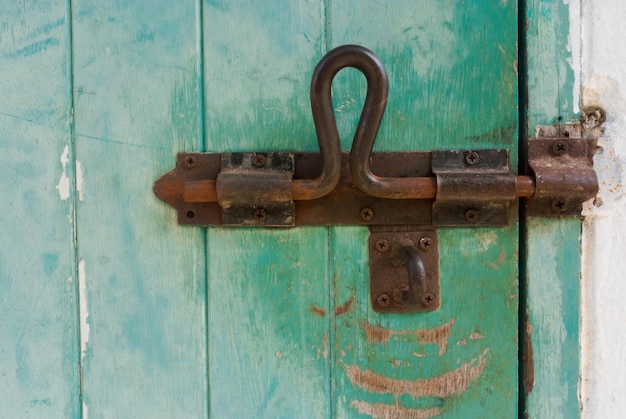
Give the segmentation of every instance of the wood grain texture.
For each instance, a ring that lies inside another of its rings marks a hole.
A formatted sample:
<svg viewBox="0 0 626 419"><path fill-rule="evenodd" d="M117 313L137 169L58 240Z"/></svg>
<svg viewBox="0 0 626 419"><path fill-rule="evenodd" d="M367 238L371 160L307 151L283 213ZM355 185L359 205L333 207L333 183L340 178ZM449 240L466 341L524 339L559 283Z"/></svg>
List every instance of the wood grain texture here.
<svg viewBox="0 0 626 419"><path fill-rule="evenodd" d="M579 367L580 271L580 220L575 218L557 220L553 219L529 218L526 225L526 308L528 319L527 353L532 355L526 380L526 413L529 418L580 418L578 394ZM570 63L571 56L580 52L568 50L568 37L570 33L569 4L556 0L526 1L527 86L526 123L527 134L532 136L536 125L576 121L578 104L574 103L574 73Z"/></svg>
<svg viewBox="0 0 626 419"><path fill-rule="evenodd" d="M37 2L5 2L0 13L0 96L0 227L2 234L0 242L0 418L75 418L79 412L76 279L73 261L73 169L71 165L69 79L67 64L69 47L65 1Z"/></svg>
<svg viewBox="0 0 626 419"><path fill-rule="evenodd" d="M201 139L199 128L199 48L197 3L192 0L175 2L163 1L106 2L79 0L73 2L75 131L78 162L83 173L83 193L78 202L78 243L81 272L81 342L83 361L82 389L84 417L207 417L205 293L203 233L200 229L178 227L174 213L159 202L152 192L152 182L172 166L177 152L201 149Z"/></svg>
<svg viewBox="0 0 626 419"><path fill-rule="evenodd" d="M208 230L208 246L209 288L208 293L210 393L211 417L292 417L313 418L326 417L328 409L330 367L328 363L327 305L328 229L322 227L285 230L212 228ZM309 84L313 68L323 52L322 41L323 26L319 3L285 0L272 2L243 1L239 2L213 1L204 4L204 19L206 147L209 151L318 150L309 104Z"/></svg>
<svg viewBox="0 0 626 419"><path fill-rule="evenodd" d="M369 303L367 229L331 227L332 280L335 305L340 305L353 298L354 309L336 318L333 348L333 417L445 417L454 418L515 417L517 410L517 227L472 229L439 228L442 307L437 312L420 314L376 314ZM517 138L517 81L516 68L517 8L510 2L419 2L394 2L393 7L381 2L333 2L328 25L333 46L356 42L371 48L387 66L390 82L389 104L377 142L378 150L414 150L472 148L509 148L515 163ZM351 136L360 112L365 85L363 78L355 71L348 70L338 76L334 90L334 100L344 148L349 148Z"/></svg>

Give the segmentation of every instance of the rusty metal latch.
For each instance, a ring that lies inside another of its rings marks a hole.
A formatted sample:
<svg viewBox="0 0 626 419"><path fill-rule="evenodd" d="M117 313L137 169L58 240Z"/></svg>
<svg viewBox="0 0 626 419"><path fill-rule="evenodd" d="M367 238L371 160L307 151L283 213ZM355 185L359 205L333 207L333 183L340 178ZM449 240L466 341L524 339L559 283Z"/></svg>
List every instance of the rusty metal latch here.
<svg viewBox="0 0 626 419"><path fill-rule="evenodd" d="M439 306L437 252L419 247L420 240L428 238L431 244L437 243L434 226L499 226L508 224L511 205L519 198L526 199L528 214L538 216L579 216L583 202L597 194L598 185L591 158L596 139L582 138L580 125L564 125L539 128L537 138L528 139L526 150L528 155L527 174L515 175L511 169L508 150L466 150L388 153L372 153L387 101L388 83L385 69L379 58L370 51L360 46L346 45L334 49L324 56L316 67L311 80L310 100L320 153L251 152L247 153L179 153L175 168L158 179L154 186L155 195L177 210L179 224L284 227L300 225L366 225L371 227L370 258L372 274L372 304L378 311L430 311ZM336 74L345 67L354 67L366 75L367 94L349 153L342 153L331 96L331 84ZM399 283L386 280L389 269L404 272ZM392 245L390 253L375 245L379 239ZM382 272L382 285L375 282L376 272ZM384 233L386 238L375 236Z"/></svg>

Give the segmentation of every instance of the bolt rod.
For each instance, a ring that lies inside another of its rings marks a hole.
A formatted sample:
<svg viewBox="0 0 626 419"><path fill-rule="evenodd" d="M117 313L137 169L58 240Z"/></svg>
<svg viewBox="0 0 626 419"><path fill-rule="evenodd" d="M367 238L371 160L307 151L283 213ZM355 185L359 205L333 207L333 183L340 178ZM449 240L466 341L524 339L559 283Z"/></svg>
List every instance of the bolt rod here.
<svg viewBox="0 0 626 419"><path fill-rule="evenodd" d="M185 202L192 203L218 202L215 180L200 180L187 182L183 185L183 198ZM399 199L429 199L436 198L437 190L436 178L432 177L414 177L412 178L399 178L395 180L411 185L410 192L395 197ZM532 197L535 192L535 182L533 177L529 176L516 176L517 190L516 196L521 197ZM299 179L294 179L291 184L292 200L306 200L315 199L315 197L310 195L308 189L300 189Z"/></svg>

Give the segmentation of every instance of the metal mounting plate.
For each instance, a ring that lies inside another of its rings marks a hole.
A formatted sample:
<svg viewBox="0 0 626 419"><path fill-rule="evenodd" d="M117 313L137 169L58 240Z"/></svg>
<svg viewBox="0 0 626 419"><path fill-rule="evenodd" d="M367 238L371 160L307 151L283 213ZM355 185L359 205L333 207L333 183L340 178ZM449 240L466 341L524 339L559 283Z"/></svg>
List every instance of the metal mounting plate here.
<svg viewBox="0 0 626 419"><path fill-rule="evenodd" d="M593 156L597 142L597 138L582 138L581 128L580 124L566 124L559 126L538 126L537 138L528 138L528 165L535 175L536 191L533 197L527 200L527 214L531 216L580 216L583 202L596 195L598 191L597 177L593 167Z"/></svg>
<svg viewBox="0 0 626 419"><path fill-rule="evenodd" d="M217 178L217 188L218 202L222 208L222 225L261 225L271 227L287 227L295 225L295 207L292 199L290 186L294 168L294 157L292 153L271 152L267 153L223 153L221 159L221 170Z"/></svg>
<svg viewBox="0 0 626 419"><path fill-rule="evenodd" d="M448 226L489 225L508 225L509 205L516 199L516 180L509 167L509 155L507 150L480 150L478 151L441 151L433 152L432 170L437 177L437 197L433 205L433 225Z"/></svg>
<svg viewBox="0 0 626 419"><path fill-rule="evenodd" d="M371 303L375 311L383 313L393 313L428 312L437 310L440 306L438 238L435 230L413 230L405 228L389 228L373 227L369 239L369 258ZM418 303L414 305L404 304L402 296L408 287L409 277L406 264L399 250L406 246L411 246L417 250L423 261L426 272L425 293L424 298Z"/></svg>
<svg viewBox="0 0 626 419"><path fill-rule="evenodd" d="M295 201L295 225L430 225L433 199L410 199L392 200L373 197L358 190L351 180L349 165L349 153L342 153L341 181L331 193L319 199L308 201ZM224 222L221 208L218 202L196 202L187 196L187 191L192 188L196 191L202 188L202 184L215 183L221 169L222 153L180 153L177 157L176 168L160 177L154 185L156 196L177 209L179 224L222 225ZM431 152L395 152L391 153L374 153L371 165L374 172L382 176L408 177L431 176ZM315 153L294 153L294 178L314 178L319 175L321 164L320 154ZM212 200L218 199L213 195Z"/></svg>

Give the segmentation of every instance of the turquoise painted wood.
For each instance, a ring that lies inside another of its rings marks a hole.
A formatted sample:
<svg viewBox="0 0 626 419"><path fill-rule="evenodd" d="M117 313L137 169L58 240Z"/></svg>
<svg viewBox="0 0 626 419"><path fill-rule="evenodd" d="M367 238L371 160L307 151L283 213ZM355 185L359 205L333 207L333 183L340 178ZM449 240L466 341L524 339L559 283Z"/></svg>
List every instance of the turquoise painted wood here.
<svg viewBox="0 0 626 419"><path fill-rule="evenodd" d="M5 99L0 106L0 223L7 238L0 246L0 417L86 417L340 418L433 417L452 418L517 417L518 410L518 227L466 229L440 227L442 309L430 314L378 315L369 303L366 227L311 227L280 230L179 227L174 212L152 195L152 181L171 168L179 151L317 150L317 144L308 102L310 74L323 53L340 44L357 43L374 50L386 65L390 80L390 98L376 150L404 150L508 148L517 162L518 103L517 66L518 9L513 1L397 1L392 4L372 0L239 2L214 0L103 2L92 0L28 2L3 8L0 17L1 91ZM577 290L567 277L578 276L576 221L527 221L528 286L525 301L532 330L536 386L525 403L531 417L572 417L575 361L565 356L577 344ZM552 27L551 39L542 30L564 20L565 9L555 1L529 5L528 54L542 58L529 61L529 125L572 117L552 95L568 91L572 78L553 57L564 57L565 27ZM334 82L334 103L344 150L348 150L364 97L365 81L355 70L344 70ZM544 68L559 76L547 91L540 75ZM561 306L539 299L545 291L560 296Z"/></svg>
<svg viewBox="0 0 626 419"><path fill-rule="evenodd" d="M209 384L211 412L217 417L430 417L513 417L517 408L517 227L500 229L441 229L443 306L439 312L425 315L375 315L369 303L367 256L367 228L303 228L288 232L253 229L208 229ZM517 120L516 46L517 11L514 5L441 3L429 2L417 9L413 2L397 2L393 8L374 2L348 2L325 4L320 17L319 5L304 6L299 2L284 1L261 5L244 1L239 6L209 3L204 10L206 150L316 149L306 96L312 67L325 51L337 45L354 42L373 48L386 64L390 75L391 99L377 148L391 150L472 147L512 147L515 155ZM358 72L347 70L335 82L334 97L344 149L349 149L366 86Z"/></svg>
<svg viewBox="0 0 626 419"><path fill-rule="evenodd" d="M525 376L526 413L529 418L580 418L580 403L578 397L579 374L580 268L580 244L581 226L579 218L553 220L532 217L526 220L525 229L526 256L524 304L527 317L524 344L526 348ZM533 135L535 126L565 122L576 122L579 116L576 110L578 98L574 94L576 82L572 65L572 55L578 53L567 46L570 33L569 7L575 7L556 0L527 2L526 12L527 80L528 101L525 108L526 130L529 135Z"/></svg>
<svg viewBox="0 0 626 419"><path fill-rule="evenodd" d="M311 307L326 307L328 267L328 229L323 227L282 230L208 228L207 264L209 274L208 309L209 397L212 417L326 417L330 411L329 396L330 374L327 319L315 313ZM275 150L317 150L317 143L308 98L310 75L323 48L323 27L320 17L320 4L316 2L282 1L270 2L241 1L237 2L209 2L204 5L204 61L206 149L218 151Z"/></svg>
<svg viewBox="0 0 626 419"><path fill-rule="evenodd" d="M206 344L206 286L202 229L177 227L174 214L152 194L152 184L158 175L168 170L177 151L201 149L199 71L198 5L193 1L139 1L114 3L85 0L72 1L74 122L77 160L82 170L83 186L77 201L77 251L83 277L81 284L81 349L83 417L97 418L114 417L198 417L207 415Z"/></svg>
<svg viewBox="0 0 626 419"><path fill-rule="evenodd" d="M45 1L3 2L0 14L0 160L0 365L0 418L52 418L75 417L80 413L78 388L79 384L76 276L74 260L74 184L73 146L71 142L71 94L68 68L70 43L65 1Z"/></svg>
<svg viewBox="0 0 626 419"><path fill-rule="evenodd" d="M341 307L353 300L353 309L334 320L334 417L441 417L454 418L515 417L517 409L517 266L517 229L515 225L503 229L439 228L442 307L436 313L409 315L379 315L372 310L369 301L366 240L367 229L331 228L335 306ZM332 45L351 43L370 45L386 64L390 79L390 100L385 121L378 139L379 150L413 150L475 148L511 148L514 161L517 139L517 78L515 73L517 12L515 4L488 2L424 2L418 7L411 1L391 8L384 3L371 2L364 8L359 1L334 3L330 15ZM335 102L340 114L343 137L349 139L359 112L364 83L354 72L338 80Z"/></svg>

